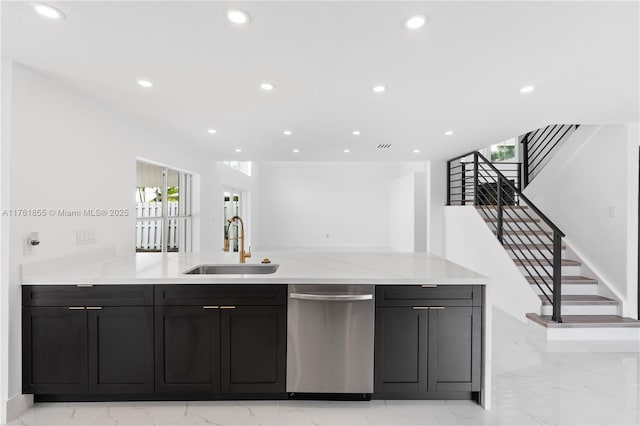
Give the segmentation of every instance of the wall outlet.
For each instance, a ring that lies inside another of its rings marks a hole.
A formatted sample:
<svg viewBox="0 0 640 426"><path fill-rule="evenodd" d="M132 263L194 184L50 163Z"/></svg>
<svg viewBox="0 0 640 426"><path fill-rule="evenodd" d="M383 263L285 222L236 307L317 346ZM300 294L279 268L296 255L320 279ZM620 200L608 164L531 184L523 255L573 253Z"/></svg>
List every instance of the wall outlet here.
<svg viewBox="0 0 640 426"><path fill-rule="evenodd" d="M24 254L30 254L33 252L33 248L40 244L39 236L39 232L30 232L25 236L24 241Z"/></svg>
<svg viewBox="0 0 640 426"><path fill-rule="evenodd" d="M76 230L76 245L80 245L93 244L96 242L96 229L90 229L88 230Z"/></svg>

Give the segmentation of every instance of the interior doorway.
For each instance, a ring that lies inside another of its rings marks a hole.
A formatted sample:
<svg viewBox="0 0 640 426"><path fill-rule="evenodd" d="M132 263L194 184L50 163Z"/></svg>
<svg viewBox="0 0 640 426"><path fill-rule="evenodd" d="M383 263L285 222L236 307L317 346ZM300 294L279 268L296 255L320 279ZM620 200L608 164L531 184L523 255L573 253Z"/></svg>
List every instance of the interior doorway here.
<svg viewBox="0 0 640 426"><path fill-rule="evenodd" d="M242 191L228 188L224 190L224 219L223 223L225 240L229 240L229 251L235 252L239 252L239 225L237 221L229 223L229 219L235 216L239 216L244 218L243 205L244 205L243 200L244 199Z"/></svg>

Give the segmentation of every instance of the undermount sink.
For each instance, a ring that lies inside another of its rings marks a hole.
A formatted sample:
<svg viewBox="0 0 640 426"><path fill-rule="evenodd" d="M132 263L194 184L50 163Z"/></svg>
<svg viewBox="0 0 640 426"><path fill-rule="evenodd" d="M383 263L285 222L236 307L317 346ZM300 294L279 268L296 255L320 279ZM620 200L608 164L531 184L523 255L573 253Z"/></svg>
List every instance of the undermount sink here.
<svg viewBox="0 0 640 426"><path fill-rule="evenodd" d="M185 274L196 274L200 275L217 274L271 274L277 271L279 264L218 264L198 265L182 273Z"/></svg>

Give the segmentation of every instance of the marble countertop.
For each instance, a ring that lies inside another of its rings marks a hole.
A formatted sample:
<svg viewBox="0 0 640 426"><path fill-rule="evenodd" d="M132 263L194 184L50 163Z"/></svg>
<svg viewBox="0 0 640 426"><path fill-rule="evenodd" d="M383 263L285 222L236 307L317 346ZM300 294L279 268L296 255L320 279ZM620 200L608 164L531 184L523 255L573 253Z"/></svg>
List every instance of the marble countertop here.
<svg viewBox="0 0 640 426"><path fill-rule="evenodd" d="M104 253L88 257L76 257L58 261L52 260L22 266L21 283L25 285L68 284L254 284L262 283L281 284L420 284L488 284L488 278L434 255L421 253L401 253L387 252L365 253L344 253L283 251L254 252L248 263L258 263L264 258L268 258L275 264L280 264L279 269L274 274L248 275L184 275L184 271L201 264L223 264L238 263L238 253L139 253L134 255L120 256Z"/></svg>

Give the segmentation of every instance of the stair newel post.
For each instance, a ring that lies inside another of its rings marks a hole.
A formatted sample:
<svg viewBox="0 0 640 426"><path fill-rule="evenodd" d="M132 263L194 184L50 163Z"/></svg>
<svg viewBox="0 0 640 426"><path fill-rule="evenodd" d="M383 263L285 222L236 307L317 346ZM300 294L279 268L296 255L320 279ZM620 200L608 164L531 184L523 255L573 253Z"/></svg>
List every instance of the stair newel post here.
<svg viewBox="0 0 640 426"><path fill-rule="evenodd" d="M503 208L502 185L502 179L499 174L497 177L497 190L496 188L497 196L497 238L502 245L503 242Z"/></svg>
<svg viewBox="0 0 640 426"><path fill-rule="evenodd" d="M522 168L523 166L522 174L521 185L518 189L521 191L528 185L529 181L529 166L528 141L529 135L527 132L524 136L521 142L522 144Z"/></svg>
<svg viewBox="0 0 640 426"><path fill-rule="evenodd" d="M468 163L461 162L461 170L462 190L461 196L462 202L461 200L461 205L466 205L466 164Z"/></svg>
<svg viewBox="0 0 640 426"><path fill-rule="evenodd" d="M478 202L478 180L479 176L478 157L478 151L474 152L474 168L473 173L474 171L473 184L473 194L474 198L473 202L476 207L479 203Z"/></svg>
<svg viewBox="0 0 640 426"><path fill-rule="evenodd" d="M552 320L558 323L562 323L561 310L561 277L562 273L561 252L561 233L556 229L554 229L553 234L553 307Z"/></svg>
<svg viewBox="0 0 640 426"><path fill-rule="evenodd" d="M449 206L451 205L451 160L447 161L447 190L446 188L447 194L447 200L446 205Z"/></svg>

